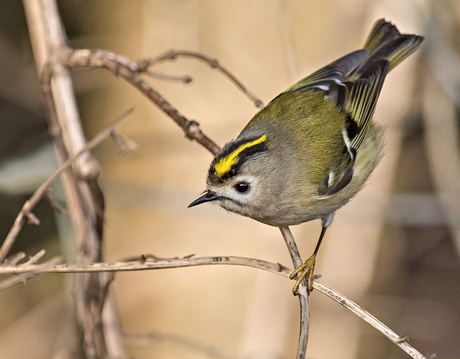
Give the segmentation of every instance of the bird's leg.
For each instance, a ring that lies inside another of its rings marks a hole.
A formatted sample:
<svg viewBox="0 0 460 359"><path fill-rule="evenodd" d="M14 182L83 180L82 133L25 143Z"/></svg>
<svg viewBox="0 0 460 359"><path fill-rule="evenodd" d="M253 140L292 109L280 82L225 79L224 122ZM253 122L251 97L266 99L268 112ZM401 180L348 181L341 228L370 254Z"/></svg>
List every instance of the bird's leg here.
<svg viewBox="0 0 460 359"><path fill-rule="evenodd" d="M298 275L296 282L292 290L293 294L297 295L300 284L305 277L307 280L307 286L308 292L312 292L313 288L314 269L316 261L316 256L318 252L327 228L331 224L333 219L334 213L327 216L322 218L322 230L318 241L315 249L312 255L301 265L295 269L293 273L292 272L289 279L294 279Z"/></svg>
<svg viewBox="0 0 460 359"><path fill-rule="evenodd" d="M298 266L290 276L290 279L294 279L298 275L296 282L292 290L293 294L297 295L300 284L305 277L307 280L307 286L308 292L312 292L313 288L313 283L314 269L316 261L316 256L320 246L323 237L326 231L327 227L322 227L322 230L314 252L302 265Z"/></svg>

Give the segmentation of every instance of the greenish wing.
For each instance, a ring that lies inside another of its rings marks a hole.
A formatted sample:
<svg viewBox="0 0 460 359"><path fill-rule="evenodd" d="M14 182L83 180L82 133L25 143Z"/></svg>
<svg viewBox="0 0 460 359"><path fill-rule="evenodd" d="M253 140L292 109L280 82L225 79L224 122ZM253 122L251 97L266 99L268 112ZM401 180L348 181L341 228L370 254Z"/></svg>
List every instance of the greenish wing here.
<svg viewBox="0 0 460 359"><path fill-rule="evenodd" d="M347 148L353 162L358 149L365 137L376 106L377 100L389 67L389 61L385 59L375 60L368 64L369 50L361 49L344 56L301 80L280 94L277 98L286 93L310 90L321 91L342 110L347 114L347 127L344 137ZM356 70L361 68L359 75L356 79Z"/></svg>

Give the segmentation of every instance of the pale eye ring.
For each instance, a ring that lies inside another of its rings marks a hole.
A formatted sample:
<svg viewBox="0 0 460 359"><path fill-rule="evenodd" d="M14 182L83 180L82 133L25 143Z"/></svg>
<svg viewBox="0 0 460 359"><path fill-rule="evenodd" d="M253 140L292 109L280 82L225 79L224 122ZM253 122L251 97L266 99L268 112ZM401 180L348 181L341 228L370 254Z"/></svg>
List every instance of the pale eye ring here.
<svg viewBox="0 0 460 359"><path fill-rule="evenodd" d="M241 193L245 193L249 190L250 186L249 183L245 182L238 182L234 187L237 192Z"/></svg>

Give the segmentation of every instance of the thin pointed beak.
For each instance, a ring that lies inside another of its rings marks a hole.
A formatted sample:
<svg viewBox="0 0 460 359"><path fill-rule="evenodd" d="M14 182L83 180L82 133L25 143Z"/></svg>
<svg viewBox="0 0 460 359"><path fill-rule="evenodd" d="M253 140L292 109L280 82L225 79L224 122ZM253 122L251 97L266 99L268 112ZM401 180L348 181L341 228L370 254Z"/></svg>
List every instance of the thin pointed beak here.
<svg viewBox="0 0 460 359"><path fill-rule="evenodd" d="M208 190L204 192L205 193L190 204L189 203L188 208L207 202L213 201L218 199L218 197L216 193L212 191Z"/></svg>

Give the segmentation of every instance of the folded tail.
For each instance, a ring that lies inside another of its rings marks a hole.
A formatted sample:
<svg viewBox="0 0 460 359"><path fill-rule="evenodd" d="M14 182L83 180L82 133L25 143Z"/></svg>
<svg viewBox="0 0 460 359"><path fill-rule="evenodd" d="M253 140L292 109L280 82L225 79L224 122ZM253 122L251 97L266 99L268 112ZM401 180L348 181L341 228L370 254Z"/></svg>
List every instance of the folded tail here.
<svg viewBox="0 0 460 359"><path fill-rule="evenodd" d="M415 51L416 51L423 41L425 37L412 34L401 34L397 28L392 23L388 22L384 19L377 20L368 36L365 43L364 48L370 52L370 56L363 65L356 69L355 74L364 73L367 68L371 67L373 63L383 59L387 60L389 63L388 72L390 71Z"/></svg>

